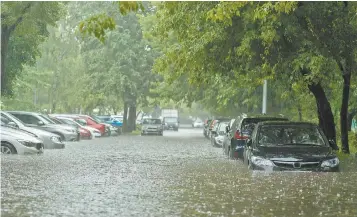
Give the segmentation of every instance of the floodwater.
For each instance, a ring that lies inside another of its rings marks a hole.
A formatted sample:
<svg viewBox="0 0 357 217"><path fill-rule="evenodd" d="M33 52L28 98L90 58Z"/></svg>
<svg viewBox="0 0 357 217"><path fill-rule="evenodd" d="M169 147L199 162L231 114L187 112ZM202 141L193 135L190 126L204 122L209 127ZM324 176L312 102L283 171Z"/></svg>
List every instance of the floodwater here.
<svg viewBox="0 0 357 217"><path fill-rule="evenodd" d="M97 217L124 216L248 216L264 217L271 216L309 216L313 217L324 216L357 216L357 162L353 161L344 162L348 167L343 168L345 172L335 173L277 173L267 174L248 171L239 161L228 160L222 153L221 149L210 146L208 141L203 137L201 129L180 129L179 132L165 132L163 137L157 136L121 136L70 143L62 150L47 150L43 155L25 156L1 156L1 216L57 216L93 216Z"/></svg>

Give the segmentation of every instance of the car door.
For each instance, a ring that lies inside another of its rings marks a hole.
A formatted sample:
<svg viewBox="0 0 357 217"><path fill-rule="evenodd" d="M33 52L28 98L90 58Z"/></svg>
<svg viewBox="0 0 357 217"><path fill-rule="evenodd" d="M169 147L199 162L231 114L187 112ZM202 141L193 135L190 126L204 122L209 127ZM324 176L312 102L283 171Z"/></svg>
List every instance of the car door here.
<svg viewBox="0 0 357 217"><path fill-rule="evenodd" d="M251 145L250 146L246 145L245 146L243 154L243 158L244 164L249 165L249 162L252 155L252 151L255 147L257 143L258 127L259 126L256 126L253 131L250 138L247 142L250 140L251 141Z"/></svg>

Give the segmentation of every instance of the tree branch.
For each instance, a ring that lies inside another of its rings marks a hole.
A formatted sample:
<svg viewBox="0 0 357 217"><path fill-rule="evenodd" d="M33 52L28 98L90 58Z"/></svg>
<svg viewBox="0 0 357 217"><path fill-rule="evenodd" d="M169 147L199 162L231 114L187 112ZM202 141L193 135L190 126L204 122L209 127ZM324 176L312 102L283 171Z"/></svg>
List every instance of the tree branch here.
<svg viewBox="0 0 357 217"><path fill-rule="evenodd" d="M9 30L9 34L10 33L15 30L15 29L22 21L25 13L30 9L33 4L33 3L30 2L22 11L21 16L18 18L17 19L14 24L13 24L10 26L8 32Z"/></svg>

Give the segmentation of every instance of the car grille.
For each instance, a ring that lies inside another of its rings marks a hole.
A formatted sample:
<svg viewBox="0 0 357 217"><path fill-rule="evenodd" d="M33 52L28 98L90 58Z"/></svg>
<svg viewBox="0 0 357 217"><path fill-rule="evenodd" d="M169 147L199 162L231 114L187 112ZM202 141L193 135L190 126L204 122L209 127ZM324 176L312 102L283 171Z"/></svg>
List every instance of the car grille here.
<svg viewBox="0 0 357 217"><path fill-rule="evenodd" d="M318 167L320 163L318 162L293 162L277 161L273 161L274 164L279 167L290 169L313 169Z"/></svg>

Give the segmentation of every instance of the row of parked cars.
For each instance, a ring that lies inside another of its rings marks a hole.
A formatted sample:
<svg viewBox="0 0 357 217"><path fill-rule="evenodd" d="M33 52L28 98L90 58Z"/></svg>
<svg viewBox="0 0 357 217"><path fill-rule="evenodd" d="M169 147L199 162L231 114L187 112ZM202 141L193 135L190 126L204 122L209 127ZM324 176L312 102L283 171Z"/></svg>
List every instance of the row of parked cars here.
<svg viewBox="0 0 357 217"><path fill-rule="evenodd" d="M209 139L212 146L223 148L223 153L231 159L239 159L250 169L254 170L275 171L339 171L339 160L335 153L338 147L333 140L328 140L323 131L315 124L307 122L294 122L283 116L277 116L246 114L242 114L235 118L217 118L205 121L203 131L204 136Z"/></svg>
<svg viewBox="0 0 357 217"><path fill-rule="evenodd" d="M78 114L44 114L32 112L18 111L1 111L1 153L6 154L19 154L42 153L46 149L61 149L65 148L65 142L78 141L84 139L92 139L105 136L120 135L122 131L122 123L123 117L115 115L97 116L91 115L93 116Z"/></svg>

